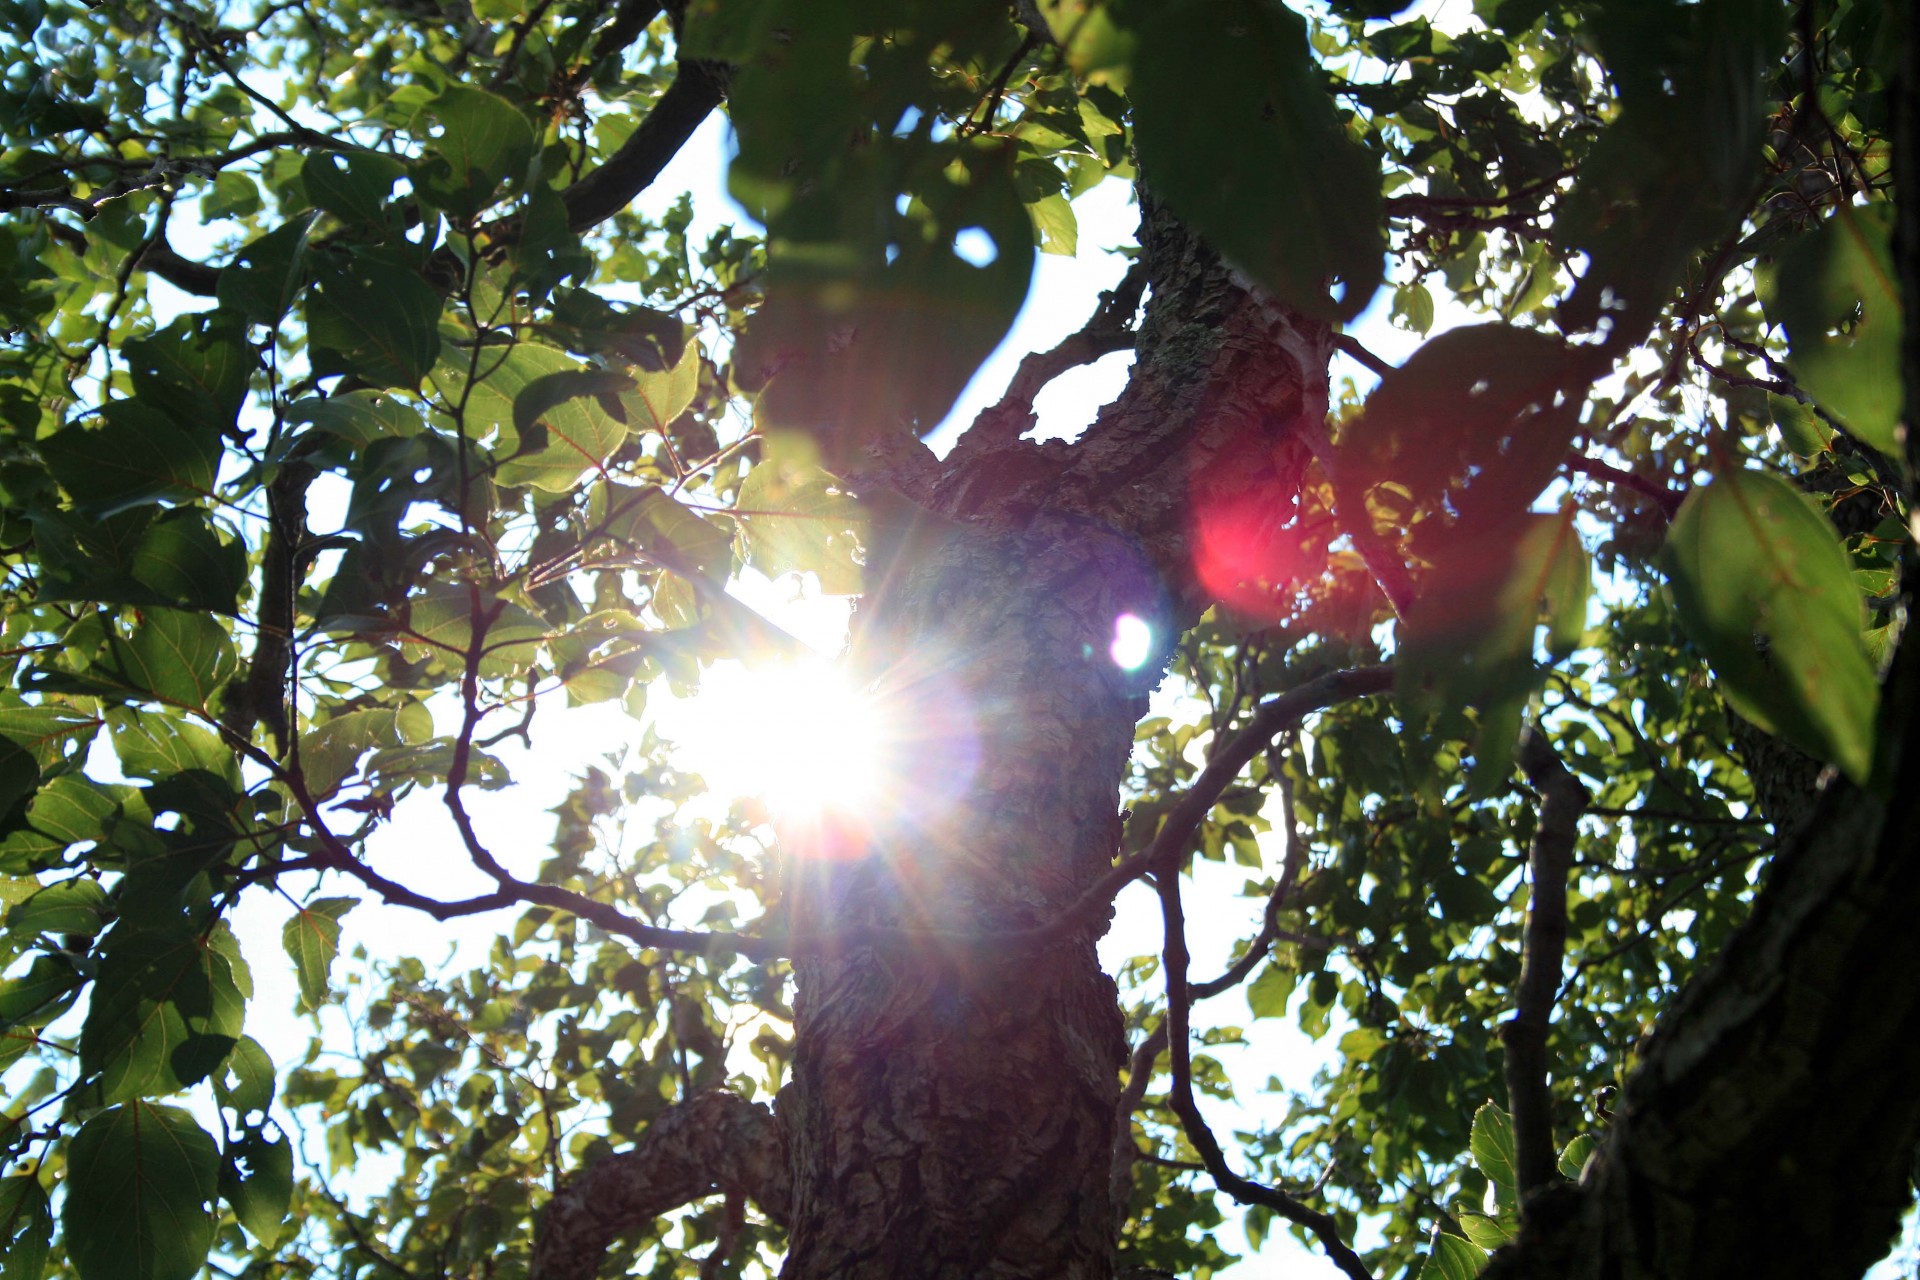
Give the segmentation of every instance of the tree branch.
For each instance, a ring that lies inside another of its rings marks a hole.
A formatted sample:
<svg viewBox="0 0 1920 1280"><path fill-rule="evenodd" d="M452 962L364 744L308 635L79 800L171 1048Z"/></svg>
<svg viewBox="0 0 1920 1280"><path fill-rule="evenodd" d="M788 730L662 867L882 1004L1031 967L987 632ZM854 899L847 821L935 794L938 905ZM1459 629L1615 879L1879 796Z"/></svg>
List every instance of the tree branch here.
<svg viewBox="0 0 1920 1280"><path fill-rule="evenodd" d="M1524 1213L1527 1195L1557 1178L1547 1046L1550 1017L1561 983L1567 928L1567 880L1572 865L1579 820L1589 797L1585 788L1565 767L1539 727L1527 727L1521 736L1517 758L1542 800L1528 857L1532 888L1524 935L1522 972L1517 986L1515 1015L1499 1031L1505 1048L1504 1072L1514 1130L1519 1194Z"/></svg>
<svg viewBox="0 0 1920 1280"><path fill-rule="evenodd" d="M1177 870L1170 868L1159 876L1157 885L1165 930L1164 960L1167 988L1169 1040L1172 1080L1168 1101L1216 1184L1240 1203L1263 1206L1303 1227L1318 1239L1332 1262L1351 1280L1373 1280L1372 1273L1342 1236L1332 1215L1310 1208L1281 1189L1254 1182L1232 1171L1218 1142L1199 1111L1192 1088L1187 973L1189 962Z"/></svg>
<svg viewBox="0 0 1920 1280"><path fill-rule="evenodd" d="M1175 863L1210 810L1245 765L1280 734L1298 726L1306 716L1338 703L1391 689L1393 675L1389 666L1368 666L1325 673L1261 705L1240 733L1220 748L1170 812L1148 848L1116 864L1058 916L1033 928L990 933L968 933L869 926L818 933L755 934L663 928L635 921L613 905L564 888L521 880L487 855L479 864L501 886L495 892L454 902L436 900L373 872L321 821L318 806L301 779L249 744L239 748L285 783L320 840L327 867L352 875L390 904L417 909L441 920L519 905L537 905L567 912L639 945L709 956L739 955L753 961L837 953L860 947L925 955L1012 957L1056 941L1103 918L1119 890L1149 871ZM464 809L455 805L456 821Z"/></svg>
<svg viewBox="0 0 1920 1280"><path fill-rule="evenodd" d="M1347 355L1376 375L1383 378L1396 371L1396 367L1372 352L1350 334L1333 334L1331 341L1335 350Z"/></svg>
<svg viewBox="0 0 1920 1280"><path fill-rule="evenodd" d="M1032 352L1024 356L1000 401L977 414L952 452L963 458L968 454L1004 446L1026 434L1037 423L1032 404L1040 391L1063 373L1117 351L1132 349L1135 339L1131 323L1147 283L1145 263L1137 260L1113 289L1102 293L1095 311L1083 327L1046 352Z"/></svg>
<svg viewBox="0 0 1920 1280"><path fill-rule="evenodd" d="M1615 1112L1614 1124L1584 1182L1539 1196L1517 1239L1492 1258L1482 1280L1588 1280L1609 1275L1720 1280L1778 1280L1807 1275L1859 1275L1884 1252L1911 1200L1910 1163L1920 1132L1920 991L1910 979L1920 968L1920 865L1913 832L1920 831L1920 753L1910 735L1920 695L1920 645L1904 644L1886 693L1881 769L1868 790L1840 783L1826 789L1813 818L1774 863L1749 918L1664 1015Z"/></svg>
<svg viewBox="0 0 1920 1280"><path fill-rule="evenodd" d="M721 1090L682 1100L652 1122L630 1150L597 1162L572 1177L549 1201L542 1215L530 1267L530 1280L594 1280L606 1250L616 1238L682 1206L717 1192L748 1197L774 1222L785 1225L791 1200L785 1133L769 1109Z"/></svg>
<svg viewBox="0 0 1920 1280"><path fill-rule="evenodd" d="M628 140L601 165L562 192L571 230L587 230L621 211L655 179L703 121L723 101L731 78L731 67L723 63L694 60L681 60L674 80Z"/></svg>
<svg viewBox="0 0 1920 1280"><path fill-rule="evenodd" d="M1631 490L1652 500L1669 522L1675 517L1685 496L1670 490L1647 478L1600 461L1583 457L1568 459L1566 465L1569 470L1613 483Z"/></svg>

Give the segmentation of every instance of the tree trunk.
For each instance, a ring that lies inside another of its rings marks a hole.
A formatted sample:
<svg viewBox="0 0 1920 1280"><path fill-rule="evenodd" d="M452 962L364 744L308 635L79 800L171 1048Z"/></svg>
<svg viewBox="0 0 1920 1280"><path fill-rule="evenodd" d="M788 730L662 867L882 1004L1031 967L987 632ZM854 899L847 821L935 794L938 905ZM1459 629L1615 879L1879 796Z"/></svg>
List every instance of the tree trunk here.
<svg viewBox="0 0 1920 1280"><path fill-rule="evenodd" d="M1776 860L1753 916L1709 969L1687 987L1648 1048L1594 1168L1581 1184L1530 1204L1520 1241L1495 1255L1485 1280L1714 1280L1859 1275L1884 1252L1912 1198L1912 1157L1920 1132L1920 994L1911 978L1920 968L1920 868L1912 833L1920 828L1920 756L1908 741L1889 785L1872 795L1841 784L1829 789L1803 839ZM1898 724L1911 724L1920 678L1920 651L1907 644L1887 692Z"/></svg>
<svg viewBox="0 0 1920 1280"><path fill-rule="evenodd" d="M1326 410L1327 331L1261 303L1172 221L1154 215L1144 225L1150 298L1130 387L1071 450L1018 439L1031 416L989 417L941 464L926 456L895 460L889 479L919 512L857 618L852 661L896 722L911 726L887 807L844 860L805 863L791 894L797 925L810 931L874 924L971 932L1033 927L1058 916L1110 867L1122 836L1117 797L1137 721L1179 632L1194 621L1200 600L1189 556L1191 517L1217 485L1269 484L1277 520L1289 513L1307 452L1289 426ZM1032 953L987 958L850 949L798 963L794 1079L779 1101L795 1174L787 1280L1013 1277L1106 1280L1115 1266L1110 1177L1123 1040L1116 990L1094 954L1101 923ZM1151 624L1158 651L1130 673L1111 658L1116 619L1128 613Z"/></svg>

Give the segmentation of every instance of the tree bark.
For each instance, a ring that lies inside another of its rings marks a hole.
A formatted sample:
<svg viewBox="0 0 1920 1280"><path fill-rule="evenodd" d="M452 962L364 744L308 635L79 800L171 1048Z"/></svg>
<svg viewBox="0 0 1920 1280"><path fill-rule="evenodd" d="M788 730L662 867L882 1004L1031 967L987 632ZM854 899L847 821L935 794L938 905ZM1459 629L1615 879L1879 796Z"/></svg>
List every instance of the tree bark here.
<svg viewBox="0 0 1920 1280"><path fill-rule="evenodd" d="M1203 604L1190 559L1192 519L1219 485L1270 484L1276 512L1290 510L1307 454L1289 426L1325 414L1328 332L1260 300L1169 218L1154 213L1143 227L1150 295L1130 387L1074 446L1035 444L1007 431L970 433L942 464L910 445L897 448L886 473L914 516L857 617L851 661L897 723L914 726L885 794L895 798L847 858L800 865L790 897L798 928L825 931L869 924L983 932L1036 926L1059 914L1110 867L1122 834L1117 800L1137 721L1175 640ZM797 963L795 1074L778 1107L792 1144L794 1196L786 1280L1109 1279L1115 1264L1110 1179L1124 1042L1114 983L1100 970L1094 947L1105 922L1006 961L852 948ZM1120 614L1149 621L1158 649L1145 667L1128 672L1109 656Z"/></svg>
<svg viewBox="0 0 1920 1280"><path fill-rule="evenodd" d="M1752 917L1708 971L1689 986L1651 1042L1593 1170L1579 1189L1564 1188L1535 1204L1518 1241L1494 1256L1485 1280L1634 1280L1641 1277L1698 1280L1857 1275L1885 1252L1912 1197L1911 1162L1920 1131L1920 993L1911 976L1920 969L1920 861L1911 834L1920 822L1920 757L1907 742L1889 790L1874 795L1840 784L1828 790L1806 836L1776 861ZM1889 695L1902 723L1911 723L1920 652L1906 645Z"/></svg>

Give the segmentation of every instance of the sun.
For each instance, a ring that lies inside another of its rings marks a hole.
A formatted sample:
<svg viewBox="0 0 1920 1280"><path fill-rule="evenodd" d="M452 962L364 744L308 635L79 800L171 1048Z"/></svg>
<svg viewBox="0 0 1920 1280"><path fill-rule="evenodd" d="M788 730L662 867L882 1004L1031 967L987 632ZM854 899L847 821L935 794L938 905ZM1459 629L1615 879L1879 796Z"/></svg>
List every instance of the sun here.
<svg viewBox="0 0 1920 1280"><path fill-rule="evenodd" d="M661 734L677 742L683 766L701 775L713 793L726 799L759 799L778 823L803 822L834 814L860 814L880 802L886 726L873 697L852 686L837 667L821 659L804 660L750 665L730 660L715 663L704 675L697 695L687 699L660 699L653 716Z"/></svg>

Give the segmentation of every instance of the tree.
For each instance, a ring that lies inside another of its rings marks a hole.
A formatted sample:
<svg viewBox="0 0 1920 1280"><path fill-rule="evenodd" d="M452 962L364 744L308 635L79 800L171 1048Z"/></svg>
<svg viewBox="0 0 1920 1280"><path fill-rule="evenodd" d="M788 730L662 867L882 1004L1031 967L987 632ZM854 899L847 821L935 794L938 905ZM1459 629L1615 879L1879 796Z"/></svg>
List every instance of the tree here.
<svg viewBox="0 0 1920 1280"><path fill-rule="evenodd" d="M1278 1222L1349 1277L1859 1275L1911 1204L1920 1037L1912 646L1900 647L1910 475L1900 405L1915 403L1919 234L1890 184L1912 146L1912 35L1879 0L1490 0L1446 26L1390 0L1333 0L1303 16L1270 1L398 0L391 4L16 0L5 40L0 520L10 692L0 695L0 888L11 963L0 989L5 1280L185 1280L198 1273L722 1276L777 1265L784 1277L1209 1275L1231 1259L1213 1229L1235 1211L1255 1248ZM499 747L563 707L697 687L723 658L780 664L794 644L725 590L743 566L859 597L843 671L894 729L876 802L858 811L712 807L651 733L619 766L583 766L543 862L490 840L470 797L514 784ZM1035 354L943 457L921 443L1009 328L1042 251L1075 251L1074 199L1103 181L1133 182L1142 218L1129 272L1073 338ZM277 1061L245 1028L254 969L230 922L273 891L297 903L284 934L305 1009L353 1012L352 1053ZM1208 1127L1214 1101L1259 1091L1216 1050L1243 1035L1198 1002L1227 992L1338 1047L1332 1066L1233 1142ZM369 897L439 920L517 910L485 967L450 982L413 960L336 975L343 915ZM688 204L653 222L629 208L704 119L724 107L738 135L730 188L758 225L691 242ZM1262 922L1217 978L1188 972L1195 859L1242 865ZM445 897L369 846L396 812L434 805L487 888ZM1034 395L1068 368L1130 349L1128 386L1077 441L1032 441ZM1139 880L1159 897L1165 946L1109 975L1095 952L1118 891ZM1395 323L1428 335L1440 302L1477 312L1390 367L1344 331L1389 281ZM1143 721L1162 677L1186 699ZM328 1158L295 1176L296 1135Z"/></svg>

